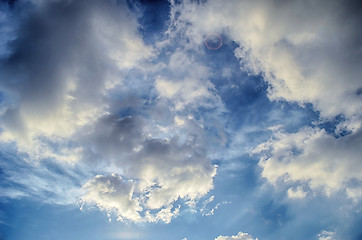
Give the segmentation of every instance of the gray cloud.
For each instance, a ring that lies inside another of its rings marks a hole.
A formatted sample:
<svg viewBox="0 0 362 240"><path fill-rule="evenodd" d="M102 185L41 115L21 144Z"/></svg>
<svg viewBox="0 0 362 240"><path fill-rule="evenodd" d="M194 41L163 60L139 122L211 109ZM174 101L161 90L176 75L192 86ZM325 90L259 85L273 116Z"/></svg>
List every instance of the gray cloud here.
<svg viewBox="0 0 362 240"><path fill-rule="evenodd" d="M41 135L48 137L69 137L79 128L95 120L107 111L108 105L106 98L107 89L114 85L122 82L122 69L149 54L151 50L142 44L137 32L138 23L135 16L130 13L125 5L114 7L114 3L107 1L97 1L69 1L35 2L33 7L25 10L24 16L18 28L16 40L9 42L10 56L3 60L1 67L1 81L0 86L9 101L5 103L3 129L3 139L17 141L20 147L22 141L29 142ZM117 58L119 53L124 54L121 64ZM130 47L129 39L133 39L135 43ZM141 55L138 51L144 51ZM118 39L115 43L114 37Z"/></svg>
<svg viewBox="0 0 362 240"><path fill-rule="evenodd" d="M106 162L105 170L109 167L114 171L117 171L127 178L134 180L134 191L136 198L143 210L152 209L161 209L155 216L147 215L143 216L150 221L155 221L157 214L164 210L161 208L168 209L173 202L180 198L186 201L193 201L208 193L213 187L213 178L216 173L216 169L206 157L207 153L203 143L203 133L202 129L195 126L192 127L193 123L190 119L189 127L183 129L186 133L185 139L181 139L169 132L170 138L154 138L146 132L148 122L136 116L132 117L130 116L122 118L114 115L99 119L92 131L82 136L83 148L87 148L87 152L84 159L85 162L92 164L92 168L102 168ZM169 217L163 220L168 222ZM97 201L98 205L103 203ZM154 126L151 122L151 127Z"/></svg>
<svg viewBox="0 0 362 240"><path fill-rule="evenodd" d="M132 83L143 83L139 76L130 74L130 70L139 71L141 76L154 76L158 68L150 70L154 65L148 61L149 67L138 67L139 62L144 61L154 56L153 49L144 44L138 32L137 16L130 12L125 3L91 0L93 1L35 1L31 8L25 10L24 15L17 30L17 38L8 44L11 54L1 64L1 89L7 96L5 104L2 110L1 141L15 143L18 154L24 154L29 162L42 163L51 159L69 169L79 167L86 173L78 178L74 193L74 198L79 197L84 204L96 204L100 209L115 213L120 220L133 221L170 222L173 217L178 215L180 207L172 204L179 199L190 204L206 194L213 188L213 178L216 174L216 168L207 157L207 145L205 129L193 118L190 110L185 114L181 110L177 113L170 109L164 99L158 98L153 83L154 79L150 80L148 89L141 87L135 91ZM196 80L206 81L202 75L206 68L202 66L195 66L200 70L190 75ZM14 172L9 172L14 182L20 183L29 188ZM39 177L35 173L32 179L38 179L41 186L49 176ZM196 104L195 97L190 96L186 104ZM181 113L183 120L175 123L176 115ZM184 78L181 70L177 75L180 79ZM193 91L197 92L199 87L192 85ZM201 95L209 94L207 87ZM151 99L146 101L144 95L148 95ZM168 78L172 83L174 75ZM124 204L131 208L125 209ZM173 65L173 71L178 67ZM61 181L57 178L54 182Z"/></svg>

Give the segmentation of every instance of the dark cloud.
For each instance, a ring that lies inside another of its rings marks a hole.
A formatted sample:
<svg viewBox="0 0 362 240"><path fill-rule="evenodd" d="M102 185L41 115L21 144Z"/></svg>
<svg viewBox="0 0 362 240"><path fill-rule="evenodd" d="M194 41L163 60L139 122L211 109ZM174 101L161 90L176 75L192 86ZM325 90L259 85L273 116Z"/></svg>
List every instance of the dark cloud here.
<svg viewBox="0 0 362 240"><path fill-rule="evenodd" d="M46 137L62 136L68 136L74 133L77 129L104 114L107 110L118 111L107 95L109 89L122 82L124 67L129 65L148 54L145 47L137 34L137 20L127 8L125 4L98 0L82 1L34 1L33 6L22 10L17 17L18 23L13 41L8 41L7 45L10 55L2 60L0 67L0 88L5 96L3 103L5 109L1 126L7 135L7 140L17 141L25 136L30 140L42 135ZM18 9L23 6L19 3Z"/></svg>
<svg viewBox="0 0 362 240"><path fill-rule="evenodd" d="M121 118L117 115L111 115L100 118L94 126L79 137L79 141L83 143L86 151L86 156L85 161L97 162L102 161L110 162L124 161L127 155L131 153L134 147L138 144L142 144L142 134L141 136L142 122L136 117L128 116Z"/></svg>
<svg viewBox="0 0 362 240"><path fill-rule="evenodd" d="M141 93L133 83L140 82L137 75L127 75L128 70L136 65L137 60L150 56L150 49L143 44L138 33L137 17L130 12L125 4L94 0L90 1L59 1L34 3L35 8L29 8L19 26L16 39L8 44L12 54L3 61L1 75L1 89L16 100L13 105L8 104L3 119L2 127L5 131L2 137L16 142L19 151L29 155L32 160L42 161L46 158L54 158L59 161L70 159L76 164L93 175L106 174L91 180L85 189L89 194L86 202L95 203L102 209L107 209L107 202L102 200L102 194L104 183L98 179L114 179L112 174L117 174L134 182L135 194L143 210L152 209L168 211L167 218L156 215L147 221L157 221L162 218L166 223L178 213L177 207L173 209L172 203L180 198L186 201L193 201L205 195L212 187L216 169L207 157L205 132L194 119L186 118L183 126L175 126L174 119L176 115L164 101L150 97L148 101L144 96L150 93L149 89ZM126 215L118 204L120 217L136 221L137 207L134 214ZM122 85L123 76L129 76L128 82ZM197 94L197 87L194 83L191 88ZM50 166L53 171L61 171L58 167ZM203 66L196 77L202 77ZM121 192L115 197L122 195L126 200L128 196ZM109 200L117 201L111 195ZM131 93L133 87L138 91ZM189 101L193 101L191 94Z"/></svg>
<svg viewBox="0 0 362 240"><path fill-rule="evenodd" d="M121 106L108 102L107 89L106 85L112 80L117 83L122 82L122 66L118 66L111 53L117 51L122 53L126 62L130 59L134 61L140 58L138 54L132 55L132 51L126 44L137 39L137 22L135 17L131 14L123 3L96 0L82 1L48 1L20 2L14 5L13 18L17 20L17 24L14 39L8 41L5 46L10 54L1 60L0 69L0 89L4 97L1 103L2 113L0 126L2 142L13 141L16 145L15 151L26 154L30 160L43 160L47 158L55 158L59 160L59 156L65 154L61 162L71 159L69 153L79 147L82 143L69 138L84 126L103 115L107 110L118 111ZM125 120L116 126L112 126L112 120L103 117L98 123L103 125L94 127L103 127L105 132L96 136L100 141L104 141L104 145L99 144L98 148L104 148L104 152L110 152L110 149L118 147L117 143L121 143L125 149L127 141L120 142L114 137L118 134L125 135L130 129L130 123ZM125 123L125 129L112 133L106 131L112 131ZM142 41L137 47L142 52ZM129 132L126 138L131 139Z"/></svg>
<svg viewBox="0 0 362 240"><path fill-rule="evenodd" d="M20 102L35 111L51 111L65 100L66 94L69 89L67 85L74 81L78 85L76 97L86 100L99 98L99 92L104 82L104 74L113 66L100 50L95 47L97 43L92 26L91 17L93 11L107 11L112 8L109 2L91 1L56 1L45 3L40 7L33 9L29 9L18 29L16 39L9 43L12 54L2 63L1 86L7 91L11 91ZM106 64L108 69L104 69Z"/></svg>

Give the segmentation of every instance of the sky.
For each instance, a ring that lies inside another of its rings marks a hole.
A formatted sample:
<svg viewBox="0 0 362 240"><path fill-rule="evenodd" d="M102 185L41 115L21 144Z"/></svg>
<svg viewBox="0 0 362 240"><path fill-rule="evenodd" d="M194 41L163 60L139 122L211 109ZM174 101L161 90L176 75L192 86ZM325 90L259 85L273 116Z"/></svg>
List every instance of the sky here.
<svg viewBox="0 0 362 240"><path fill-rule="evenodd" d="M362 6L359 0L201 0L197 1L91 0L9 0L0 2L0 240L80 239L99 240L130 239L159 240L362 240L362 206Z"/></svg>

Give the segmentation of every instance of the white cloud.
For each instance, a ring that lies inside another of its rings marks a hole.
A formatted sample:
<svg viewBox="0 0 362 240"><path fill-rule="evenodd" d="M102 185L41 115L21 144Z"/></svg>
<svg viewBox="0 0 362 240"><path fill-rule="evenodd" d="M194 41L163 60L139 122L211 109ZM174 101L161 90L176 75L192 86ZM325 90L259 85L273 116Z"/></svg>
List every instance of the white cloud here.
<svg viewBox="0 0 362 240"><path fill-rule="evenodd" d="M307 184L311 189L316 191L322 189L326 195L330 195L340 190L346 191L349 197L356 198L362 186L353 182L362 180L361 174L362 168L360 164L360 156L362 155L361 138L361 131L355 134L339 138L329 135L323 130L316 128L305 128L295 133L284 133L280 131L276 132L274 137L267 142L261 144L253 150L253 154L260 153L264 154L259 163L262 168L262 176L273 184L277 184L279 181L287 183L297 183L299 182ZM303 197L305 194L299 186L294 190L288 190L289 196L293 198L298 197Z"/></svg>
<svg viewBox="0 0 362 240"><path fill-rule="evenodd" d="M336 0L327 6L321 2L309 1L228 1L227 3L215 0L202 4L196 4L190 1L174 5L174 10L179 12L180 16L174 19L173 27L181 29L189 23L189 29L185 32L196 49L202 46L202 37L209 33L215 32L223 34L240 45L235 51L235 56L240 59L242 69L256 75L261 73L269 84L268 94L269 100L283 100L301 103L312 103L315 109L320 112L321 117L329 119L342 114L346 120L339 124L336 129L337 136L344 130L351 131L350 135L336 138L317 128L305 128L296 133L277 133L274 139L258 146L254 152L260 151L265 153L259 164L263 168L262 176L275 185L279 181L295 184L301 182L308 185L312 190L321 189L328 195L340 190L344 191L355 200L360 195L361 165L358 158L362 155L360 141L361 137L362 101L360 90L362 86L360 79L362 71L359 65L362 60L359 26L361 16L355 11L353 3ZM298 185L296 189L290 188L288 192L291 198L304 197L305 194Z"/></svg>
<svg viewBox="0 0 362 240"><path fill-rule="evenodd" d="M98 175L86 183L83 187L86 192L80 199L82 206L95 204L102 210L108 211L111 217L112 213L116 214L118 220L122 221L145 222L157 222L161 221L169 224L173 218L179 215L180 205L175 207L171 204L179 198L193 200L206 194L212 186L205 185L205 180L197 177L198 173L193 174L195 175L183 176L191 178L183 181L181 179L173 180L176 176L171 175L167 176L167 182L159 181L158 187L154 188L152 184L145 184L145 181L157 180L155 176L150 179L146 179L134 181L132 180L125 181L117 174L105 175ZM212 180L212 176L207 178Z"/></svg>
<svg viewBox="0 0 362 240"><path fill-rule="evenodd" d="M305 191L304 192L301 186L299 186L295 188L289 188L287 192L289 198L294 199L296 199L305 198L307 194Z"/></svg>
<svg viewBox="0 0 362 240"><path fill-rule="evenodd" d="M209 90L207 85L204 85L196 79L187 78L183 80L174 82L175 81L166 80L161 78L156 80L155 86L161 97L169 98L175 100L175 110L183 110L186 106L186 105L198 103L198 100L208 99L212 96ZM212 86L209 82L210 87Z"/></svg>
<svg viewBox="0 0 362 240"><path fill-rule="evenodd" d="M136 200L133 196L134 183L131 181L126 181L116 174L111 175L107 176L98 175L94 178L88 181L83 187L87 192L81 199L83 203L94 203L100 208L109 212L115 210L120 221L124 219L134 221L140 221L141 217L139 213L142 209L137 199Z"/></svg>
<svg viewBox="0 0 362 240"><path fill-rule="evenodd" d="M214 239L217 240L256 240L259 238L252 238L252 236L247 233L240 232L236 235L232 236L218 236L218 237Z"/></svg>
<svg viewBox="0 0 362 240"><path fill-rule="evenodd" d="M140 175L147 181L151 181L159 184L160 188L150 188L149 198L147 201L147 206L152 209L158 209L175 201L179 198L186 199L196 199L208 193L208 192L213 186L212 178L216 173L216 168L211 168L207 167L206 170L203 166L196 163L197 159L193 159L194 162L187 163L187 159L182 166L178 164L174 166L167 166L166 169L159 166L149 169L148 168L144 169Z"/></svg>
<svg viewBox="0 0 362 240"><path fill-rule="evenodd" d="M333 240L337 239L335 237L335 232L327 231L323 231L319 234L318 235L318 240Z"/></svg>
<svg viewBox="0 0 362 240"><path fill-rule="evenodd" d="M356 92L362 85L360 81L361 69L356 63L361 61L361 54L358 43L353 42L357 34L352 29L358 25L358 20L344 21L337 17L339 13L349 20L353 18L348 10L348 5L339 5L340 1L335 1L327 6L313 1L290 1L286 3L275 1L230 1L226 3L218 1L209 1L205 4L195 5L186 2L181 10L184 21L191 21L193 33L201 36L211 32L223 32L240 44L240 48L235 51L235 55L240 58L244 68L255 74L263 73L265 78L271 85L269 92L270 99L284 99L288 101L307 102L313 103L316 109L321 111L322 116L330 117L342 113L351 118L361 112L361 99ZM337 4L342 8L336 8Z"/></svg>
<svg viewBox="0 0 362 240"><path fill-rule="evenodd" d="M170 57L167 69L170 73L164 73L156 78L155 83L155 88L157 91L160 98L166 99L170 100L173 107L176 111L182 111L186 108L195 108L201 106L209 108L217 107L222 111L223 107L219 96L215 94L215 87L208 79L211 75L211 70L198 61L194 60L192 55L186 53L185 49L177 49ZM212 105L207 101L212 101Z"/></svg>
<svg viewBox="0 0 362 240"><path fill-rule="evenodd" d="M210 196L209 198L202 203L202 207L201 207L200 211L203 216L209 216L214 215L216 210L223 204L224 204L231 203L226 201L220 202L219 202L213 207L211 209L207 207L210 203L214 201L214 196Z"/></svg>
<svg viewBox="0 0 362 240"><path fill-rule="evenodd" d="M208 193L213 187L213 178L216 174L216 169L205 156L203 129L195 124L192 119L187 118L182 126L178 126L182 132L183 139L179 137L178 131L168 131L164 133L167 137L158 138L155 134L150 135L147 129L155 126L154 121L147 121L138 117L126 117L121 119L117 116L111 115L98 120L92 129L78 140L86 147L87 161L92 162L93 169L101 170L105 163L107 165L102 172L116 172L126 179L133 179L133 199L138 202L142 209L135 211L140 213L140 220L134 217L126 220L137 221L148 221L152 222L163 221L167 223L179 213L179 207L174 205L174 201L181 200L185 202L194 201ZM89 188L94 194L96 200L87 202L96 202L101 209L110 209L106 201L104 206L98 195L103 195L101 188L93 188ZM122 206L114 205L113 212L127 218L121 211L116 210ZM170 125L166 125L166 128L174 129L174 121L170 121Z"/></svg>
<svg viewBox="0 0 362 240"><path fill-rule="evenodd" d="M152 222L157 222L162 221L166 223L170 223L172 219L173 218L179 215L180 206L179 206L173 210L173 205L170 205L166 208L164 208L157 212L156 214L152 215L151 215L149 211L146 211L145 218L147 221Z"/></svg>

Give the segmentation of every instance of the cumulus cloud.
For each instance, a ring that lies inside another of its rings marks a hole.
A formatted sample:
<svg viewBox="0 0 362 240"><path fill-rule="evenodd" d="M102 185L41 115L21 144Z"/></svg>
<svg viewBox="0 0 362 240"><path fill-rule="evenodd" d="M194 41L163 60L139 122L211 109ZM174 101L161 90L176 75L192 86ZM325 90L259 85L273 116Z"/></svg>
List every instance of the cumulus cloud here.
<svg viewBox="0 0 362 240"><path fill-rule="evenodd" d="M81 204L96 204L100 209L105 210L110 214L115 213L120 221L146 222L157 222L161 221L168 223L179 214L180 205L174 206L171 204L179 198L192 201L207 193L209 186L205 184L204 180L199 178L189 173L184 176L192 179L184 181L172 174L165 179L163 179L156 183L159 179L155 177L148 179L141 179L125 181L118 174L112 174L107 176L99 175L87 182L83 187L87 191L81 198ZM212 176L208 176L207 179L212 179ZM176 177L176 181L171 179ZM158 171L163 171L158 169L154 168ZM146 181L151 183L146 184ZM178 171L182 169L178 168Z"/></svg>
<svg viewBox="0 0 362 240"><path fill-rule="evenodd" d="M196 5L185 2L181 10L183 16L179 22L186 21L192 24L192 31L195 41L209 32L222 32L241 45L235 51L236 57L240 58L244 68L254 74L262 73L266 81L270 82L269 98L273 100L282 99L289 101L304 102L311 102L317 110L321 111L322 116L331 117L342 113L349 117L353 117L361 111L361 97L356 91L362 87L360 80L361 70L358 63L362 60L360 36L358 29L360 17L357 10L353 9L358 3L354 1L343 2L337 0L327 6L323 2L305 1L290 1L286 2L276 1L231 1L226 4L218 1L209 1L205 4Z"/></svg>
<svg viewBox="0 0 362 240"><path fill-rule="evenodd" d="M353 9L353 5L336 0L327 5L310 1L232 1L226 3L214 0L200 4L190 1L179 2L171 1L170 24L164 41L155 44L155 48L145 45L140 35L137 17L123 1L35 1L32 8L25 10L13 40L5 39L8 53L0 62L0 88L5 96L1 106L0 141L14 143L16 151L38 164L48 158L70 163L67 167L80 166L86 173L78 184L83 186L81 200L85 205L95 205L124 221L145 222L168 222L180 213L182 203L192 205L212 189L216 170L209 157L217 144L226 146L227 139L222 129L225 125L223 103L210 79L214 71L198 60L205 54L203 40L208 33L218 33L237 44L234 54L239 59L243 70L255 75L261 74L269 84L268 93L269 100L282 100L303 103L310 102L324 119L344 114L344 119L336 129L336 137L317 127L304 128L292 133L282 132L283 127L272 129L274 137L254 149L253 153L263 156L259 163L264 177L273 184L283 182L288 185L288 196L294 199L306 197L310 190L321 190L329 195L342 190L351 198L358 199L362 196L359 156L361 156L361 71L358 64L361 60L361 52L358 32L353 31L360 17ZM220 236L216 239L253 239L250 235L241 232L236 236ZM32 192L52 189L44 179L33 184L43 188ZM223 77L231 77L230 69L223 67ZM203 210L205 215L211 215L219 204L210 210ZM0 21L7 21L9 16L0 16ZM23 196L15 191L6 195ZM204 209L214 198L210 198L204 204ZM158 56L159 63L152 61Z"/></svg>
<svg viewBox="0 0 362 240"><path fill-rule="evenodd" d="M214 239L217 240L256 240L259 238L252 238L252 236L247 233L240 232L236 235L230 236L218 236L218 237Z"/></svg>
<svg viewBox="0 0 362 240"><path fill-rule="evenodd" d="M157 139L151 138L141 130L146 123L133 117L128 117L121 119L114 116L110 116L101 120L95 126L94 131L84 136L88 141L84 141L84 146L90 146L87 151L88 161L92 160L95 166L104 164L106 162L113 170L117 169L125 178L134 180L134 191L137 198L141 205L143 210L158 210L157 214L153 216L146 212L144 216L149 221L156 221L161 220L166 222L170 222L170 217L178 214L177 208L172 210L172 203L178 199L182 199L188 201L198 199L210 191L213 187L213 178L216 173L216 168L210 164L209 160L205 157L205 153L201 146L197 146L203 141L197 134L201 134L199 129L195 128L193 135L187 135L185 140L179 139L175 136L169 139ZM98 192L99 188L93 189L92 185L86 188L93 192ZM103 201L93 201L102 206ZM108 209L106 201L103 208ZM110 198L115 197L111 194Z"/></svg>
<svg viewBox="0 0 362 240"><path fill-rule="evenodd" d="M276 184L281 181L287 183L305 183L313 190L322 190L328 195L340 190L346 191L347 195L353 198L358 198L361 186L360 182L362 179L360 173L362 169L360 162L361 150L361 131L355 134L339 138L332 136L321 129L317 128L305 128L295 133L284 133L280 131L276 132L274 137L267 142L260 145L252 151L255 154L261 152L263 156L258 164L262 167L262 176L266 178L270 183ZM302 197L305 195L300 185L296 190L288 190L289 196L293 198Z"/></svg>
<svg viewBox="0 0 362 240"><path fill-rule="evenodd" d="M344 119L336 128L334 133L338 138L318 128L306 128L294 133L279 133L273 139L257 148L265 153L259 164L262 168L262 175L273 184L278 181L307 183L313 191L321 187L326 194L342 190L355 199L360 194L360 175L361 165L359 160L362 102L360 91L362 84L360 80L362 72L359 66L362 61L361 40L361 33L358 29L361 21L360 7L358 1L345 1L335 0L328 4L312 1L231 1L227 3L212 0L201 5L186 1L180 4L174 3L174 11L180 13L172 26L181 28L189 23L190 29L184 32L195 46L202 46L202 38L209 33L215 32L224 34L240 46L233 52L240 61L241 68L255 75L261 74L268 83L268 98L273 101L287 101L299 103L302 107L304 103L311 103L322 119L331 119L342 114ZM288 195L292 198L300 198L305 196L305 192L298 188L289 188ZM349 136L344 136L343 132L348 132Z"/></svg>
<svg viewBox="0 0 362 240"><path fill-rule="evenodd" d="M196 109L201 106L215 108L205 99L217 96L212 93L213 86L208 80L208 69L195 61L181 49L168 56L167 63L153 64L152 59L156 53L152 47L145 45L139 32L138 15L130 11L126 2L92 0L88 1L35 1L29 9L25 8L14 41L6 43L11 54L2 60L0 89L5 95L1 113L1 142L14 144L17 154L24 154L29 164L41 164L51 159L61 164L68 163L67 168L79 167L86 173L78 178L76 186L83 185L82 190L76 192L73 197L80 197L81 204L94 205L123 221L169 222L180 213L180 205L173 204L178 200L192 202L208 193L213 187L213 178L216 174L216 168L207 156L207 138L202 121L196 120L193 116ZM11 192L15 196L21 196L19 192ZM20 182L19 178L13 178L14 182ZM168 101L175 107L170 109Z"/></svg>
<svg viewBox="0 0 362 240"><path fill-rule="evenodd" d="M137 200L133 198L133 190L134 186L132 181L126 181L115 174L107 176L98 175L93 179L92 179L86 183L83 187L87 192L81 199L86 202L96 203L98 207L107 211L115 210L120 220L124 218L134 221L139 221L141 218L138 212L142 209L139 204Z"/></svg>
<svg viewBox="0 0 362 240"><path fill-rule="evenodd" d="M114 7L111 2L87 1L73 1L68 3L64 1L52 2L34 2L34 9L27 9L23 21L19 24L16 39L8 44L11 54L3 62L1 68L1 90L5 93L7 101L2 110L2 130L1 137L2 141L16 141L19 151L32 155L31 158L59 157L70 161L80 159L77 155L78 149L69 149L69 146L63 146L63 154L59 151L54 152L48 141L65 142L77 131L84 126L91 123L107 111L107 104L103 99L107 89L111 86L122 81L118 71L135 64L137 60L150 56L150 48L143 45L137 32L137 19L123 6ZM122 64L118 59L117 55L122 54Z"/></svg>

